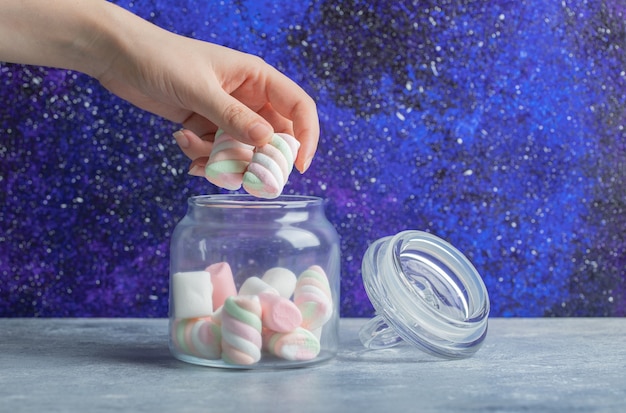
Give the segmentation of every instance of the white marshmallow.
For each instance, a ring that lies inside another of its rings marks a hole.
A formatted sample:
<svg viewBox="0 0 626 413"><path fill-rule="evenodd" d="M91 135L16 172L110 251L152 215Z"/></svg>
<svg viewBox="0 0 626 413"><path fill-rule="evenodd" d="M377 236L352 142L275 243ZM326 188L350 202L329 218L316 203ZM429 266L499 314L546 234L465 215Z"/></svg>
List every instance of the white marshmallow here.
<svg viewBox="0 0 626 413"><path fill-rule="evenodd" d="M278 295L278 291L274 288L258 277L250 277L243 282L239 290L238 295L257 295L263 292L270 292Z"/></svg>
<svg viewBox="0 0 626 413"><path fill-rule="evenodd" d="M212 296L213 290L209 271L192 271L190 272L179 272L174 274L172 278L172 286L174 306L174 316L177 318L192 318L210 316L213 311Z"/></svg>
<svg viewBox="0 0 626 413"><path fill-rule="evenodd" d="M295 274L287 268L279 267L274 267L265 272L261 279L266 283L278 291L279 295L285 298L290 298L294 291L297 282L297 278Z"/></svg>

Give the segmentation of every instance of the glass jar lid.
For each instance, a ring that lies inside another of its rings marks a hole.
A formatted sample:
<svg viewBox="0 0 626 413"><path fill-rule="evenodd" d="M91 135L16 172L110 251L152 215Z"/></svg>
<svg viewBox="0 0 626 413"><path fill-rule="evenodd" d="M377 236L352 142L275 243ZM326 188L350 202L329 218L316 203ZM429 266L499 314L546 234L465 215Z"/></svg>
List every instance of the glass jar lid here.
<svg viewBox="0 0 626 413"><path fill-rule="evenodd" d="M427 232L410 230L377 240L366 251L362 265L362 274L366 291L378 315L364 325L359 334L362 343L369 349L387 348L405 341L430 354L445 358L464 358L473 355L478 349L486 336L489 311L489 297L485 286L478 272L467 258L457 249L445 241Z"/></svg>

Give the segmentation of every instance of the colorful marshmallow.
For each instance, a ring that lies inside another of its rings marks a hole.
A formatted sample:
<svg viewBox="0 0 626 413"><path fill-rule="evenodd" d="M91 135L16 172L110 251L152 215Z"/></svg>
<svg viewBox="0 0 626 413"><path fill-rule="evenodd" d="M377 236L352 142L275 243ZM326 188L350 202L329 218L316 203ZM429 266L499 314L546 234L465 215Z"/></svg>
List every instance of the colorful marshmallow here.
<svg viewBox="0 0 626 413"><path fill-rule="evenodd" d="M323 326L332 316L334 310L330 284L323 269L315 264L297 276L287 268L275 267L268 270L260 277L247 277L238 292L231 267L226 261L209 265L204 271L176 272L172 278L173 317L170 331L173 347L181 354L211 360L222 359L225 363L235 365L251 365L260 361L264 353L290 361L302 361L314 359L320 352L320 338Z"/></svg>
<svg viewBox="0 0 626 413"><path fill-rule="evenodd" d="M298 278L294 293L294 302L301 312L303 319L302 326L310 331L316 330L323 326L331 317L333 312L333 304L331 291L328 279L325 272L320 266L314 265L305 270Z"/></svg>
<svg viewBox="0 0 626 413"><path fill-rule="evenodd" d="M278 290L274 288L258 277L250 277L244 281L239 291L239 295L253 295L258 297L260 301L262 309L262 320L263 326L277 332L288 332L293 330L302 323L302 314L296 305L287 298L280 295Z"/></svg>
<svg viewBox="0 0 626 413"><path fill-rule="evenodd" d="M287 134L280 133L274 135L268 144L256 148L253 156L243 176L243 186L246 191L251 194L258 197L271 199L277 197L281 194L291 172L300 144L295 138Z"/></svg>
<svg viewBox="0 0 626 413"><path fill-rule="evenodd" d="M177 319L173 320L172 333L172 340L176 348L182 353L206 359L221 359L221 327L210 317L201 317L203 318Z"/></svg>
<svg viewBox="0 0 626 413"><path fill-rule="evenodd" d="M316 336L308 330L300 327L290 332L280 333L265 332L264 340L265 338L264 348L271 354L286 360L293 361L304 361L313 359L319 355L321 349L320 342Z"/></svg>
<svg viewBox="0 0 626 413"><path fill-rule="evenodd" d="M222 358L227 364L248 365L257 363L261 358L261 352L262 340L261 331L262 327L261 316L261 305L258 296L231 296L226 299L222 310L221 319L222 326L221 330L222 340Z"/></svg>
<svg viewBox="0 0 626 413"><path fill-rule="evenodd" d="M302 315L298 307L290 300L272 292L262 292L258 295L262 309L262 323L264 327L276 332L282 332L284 333L292 331L301 325L303 320Z"/></svg>
<svg viewBox="0 0 626 413"><path fill-rule="evenodd" d="M224 303L227 297L237 295L237 291L231 267L227 262L218 262L207 267L205 270L211 274L211 283L213 288L212 299L214 311L221 307Z"/></svg>
<svg viewBox="0 0 626 413"><path fill-rule="evenodd" d="M205 177L212 183L220 187L231 190L238 190L242 185L244 173L253 157L254 151L254 147L243 143L229 135L220 129L216 134L212 150L205 168Z"/></svg>
<svg viewBox="0 0 626 413"><path fill-rule="evenodd" d="M212 183L220 187L230 190L238 190L242 185L247 192L257 197L272 199L280 195L292 170L300 144L293 136L282 133L274 134L268 144L256 148L241 142L220 129L216 133L212 150L205 168L205 176Z"/></svg>

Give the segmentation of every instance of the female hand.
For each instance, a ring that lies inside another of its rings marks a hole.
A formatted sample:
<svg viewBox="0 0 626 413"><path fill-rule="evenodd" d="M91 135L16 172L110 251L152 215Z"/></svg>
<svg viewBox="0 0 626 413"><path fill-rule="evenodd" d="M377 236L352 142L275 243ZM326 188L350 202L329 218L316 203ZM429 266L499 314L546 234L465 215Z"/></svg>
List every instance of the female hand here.
<svg viewBox="0 0 626 413"><path fill-rule="evenodd" d="M102 85L117 95L144 109L181 124L186 129L175 134L176 139L183 152L194 161L190 169L192 175L205 165L218 127L245 143L257 146L267 143L274 132L284 132L295 136L302 143L294 166L302 173L307 169L315 153L319 137L319 123L315 102L302 88L260 58L217 45L173 34L143 21L126 24L131 33L123 37L129 40L122 45L106 70L97 76Z"/></svg>
<svg viewBox="0 0 626 413"><path fill-rule="evenodd" d="M267 143L274 132L284 132L295 136L302 143L294 166L303 173L308 167L316 150L319 134L319 122L314 101L296 84L260 58L220 46L179 36L149 25L138 32L129 50L114 59L111 66L98 77L101 83L113 93L146 110L182 124L185 130L175 133L176 139L183 152L194 161L189 173L202 175L214 138L218 127L245 143L257 146Z"/></svg>
<svg viewBox="0 0 626 413"><path fill-rule="evenodd" d="M141 108L183 125L185 129L175 134L178 143L185 154L193 160L192 167L205 164L218 126L245 143L257 146L267 143L275 131L293 134L301 144L294 166L303 173L307 169L315 153L319 137L319 122L314 101L303 89L260 58L211 43L184 37L164 30L107 1L81 0L20 0L0 0L0 60L67 68L81 71L98 79L106 89Z"/></svg>

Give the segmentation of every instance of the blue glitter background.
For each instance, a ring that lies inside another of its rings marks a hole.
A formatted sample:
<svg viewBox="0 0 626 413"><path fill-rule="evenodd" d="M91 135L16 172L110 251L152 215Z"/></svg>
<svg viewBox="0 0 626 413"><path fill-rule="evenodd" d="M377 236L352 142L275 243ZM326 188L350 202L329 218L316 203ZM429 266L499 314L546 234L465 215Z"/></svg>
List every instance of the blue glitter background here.
<svg viewBox="0 0 626 413"><path fill-rule="evenodd" d="M317 158L306 175L293 174L285 192L320 196L328 199L327 215L342 237L342 316L370 316L374 312L361 285L360 259L371 241L408 228L429 231L451 242L468 256L483 276L491 297L493 316L626 316L626 49L626 5L618 0L532 1L274 1L136 0L116 3L168 30L260 55L302 85L317 100L322 130ZM171 135L179 126L144 112L109 94L88 76L68 71L1 63L0 72L0 316L122 316L161 317L167 314L169 241L174 226L185 213L187 196L219 191L209 183L187 175L188 160L180 153Z"/></svg>

